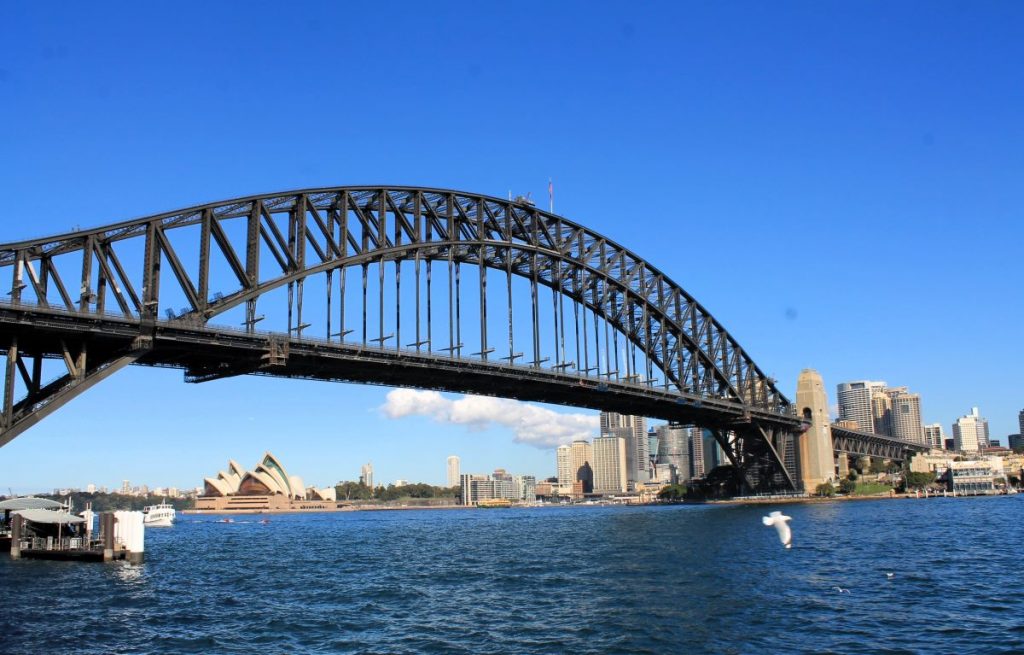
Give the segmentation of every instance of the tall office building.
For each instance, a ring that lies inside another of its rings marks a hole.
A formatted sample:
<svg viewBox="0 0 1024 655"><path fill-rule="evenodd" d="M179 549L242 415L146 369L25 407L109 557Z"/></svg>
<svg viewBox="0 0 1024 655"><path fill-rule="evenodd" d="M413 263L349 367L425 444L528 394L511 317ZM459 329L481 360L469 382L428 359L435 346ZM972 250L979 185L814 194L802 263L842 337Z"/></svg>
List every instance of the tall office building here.
<svg viewBox="0 0 1024 655"><path fill-rule="evenodd" d="M626 463L626 443L622 437L614 436L602 436L595 439L593 443L593 454L594 492L602 494L622 493L627 491L628 481Z"/></svg>
<svg viewBox="0 0 1024 655"><path fill-rule="evenodd" d="M130 495L131 491L130 480L122 480L121 494L126 495Z"/></svg>
<svg viewBox="0 0 1024 655"><path fill-rule="evenodd" d="M940 449L944 448L945 437L941 423L936 423L924 426L925 437L927 444L932 448Z"/></svg>
<svg viewBox="0 0 1024 655"><path fill-rule="evenodd" d="M1019 423L1019 434L1024 435L1024 410L1021 410L1018 415Z"/></svg>
<svg viewBox="0 0 1024 655"><path fill-rule="evenodd" d="M556 465L558 484L561 487L571 486L575 478L575 473L572 468L571 445L561 445L556 450Z"/></svg>
<svg viewBox="0 0 1024 655"><path fill-rule="evenodd" d="M885 389L871 388L871 400L872 426L870 430L877 434L892 436L892 399Z"/></svg>
<svg viewBox="0 0 1024 655"><path fill-rule="evenodd" d="M972 413L959 418L952 426L955 449L959 451L975 452L989 444L988 421L979 415L978 407L972 407Z"/></svg>
<svg viewBox="0 0 1024 655"><path fill-rule="evenodd" d="M653 427L650 427L647 434L648 440L649 464L648 468L650 476L653 478L653 469L659 450L659 441L657 433Z"/></svg>
<svg viewBox="0 0 1024 655"><path fill-rule="evenodd" d="M640 416L626 415L613 412L602 412L600 416L600 434L604 436L613 435L622 437L626 439L627 457L627 475L630 483L645 482L649 479L648 475L650 454L647 436L646 419Z"/></svg>
<svg viewBox="0 0 1024 655"><path fill-rule="evenodd" d="M593 490L593 452L592 445L585 440L575 440L570 447L570 464L572 475L571 482L583 482L582 493L591 493Z"/></svg>
<svg viewBox="0 0 1024 655"><path fill-rule="evenodd" d="M880 434L888 434L893 437L920 444L926 445L926 441L921 417L920 394L910 393L906 387L886 388L886 394L890 400L890 413L888 422L889 432Z"/></svg>
<svg viewBox="0 0 1024 655"><path fill-rule="evenodd" d="M873 398L877 395L884 395L883 391L886 386L886 382L874 381L855 381L837 384L837 399L839 411L839 419L856 421L858 430L870 432L876 432L876 414L878 418L878 427L885 429L885 400L873 404Z"/></svg>
<svg viewBox="0 0 1024 655"><path fill-rule="evenodd" d="M360 479L359 480L361 484L371 489L374 489L373 480L373 468L372 463L369 462L361 467Z"/></svg>
<svg viewBox="0 0 1024 655"><path fill-rule="evenodd" d="M452 455L447 457L447 487L454 487L460 484L460 459L457 455Z"/></svg>
<svg viewBox="0 0 1024 655"><path fill-rule="evenodd" d="M719 443L710 430L703 430L702 443L704 476L706 476L715 468L729 463L727 456Z"/></svg>
<svg viewBox="0 0 1024 655"><path fill-rule="evenodd" d="M695 427L690 429L689 436L691 477L696 478L702 478L706 475L704 456L704 443L705 433L710 434L710 431Z"/></svg>
<svg viewBox="0 0 1024 655"><path fill-rule="evenodd" d="M677 481L684 482L691 478L689 443L692 428L676 424L669 424L656 427L659 440L659 449L657 453L657 467L668 466L674 467Z"/></svg>

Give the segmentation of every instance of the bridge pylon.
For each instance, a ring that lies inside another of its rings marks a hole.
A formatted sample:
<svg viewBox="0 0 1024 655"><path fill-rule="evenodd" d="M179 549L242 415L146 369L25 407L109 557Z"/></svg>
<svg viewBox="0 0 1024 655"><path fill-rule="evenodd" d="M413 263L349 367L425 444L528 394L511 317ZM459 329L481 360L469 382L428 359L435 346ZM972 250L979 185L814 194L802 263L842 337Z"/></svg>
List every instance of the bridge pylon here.
<svg viewBox="0 0 1024 655"><path fill-rule="evenodd" d="M798 378L796 400L796 406L799 417L809 423L809 427L799 438L799 446L800 478L805 492L812 493L817 485L835 480L835 464L833 444L829 416L827 395L825 391L822 377L815 369L803 369Z"/></svg>

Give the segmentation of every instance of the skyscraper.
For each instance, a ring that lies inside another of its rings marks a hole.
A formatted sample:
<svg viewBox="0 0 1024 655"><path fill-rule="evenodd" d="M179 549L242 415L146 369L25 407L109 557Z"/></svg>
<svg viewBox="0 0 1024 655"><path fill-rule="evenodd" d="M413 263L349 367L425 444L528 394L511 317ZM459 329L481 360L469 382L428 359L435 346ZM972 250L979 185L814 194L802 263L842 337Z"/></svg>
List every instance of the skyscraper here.
<svg viewBox="0 0 1024 655"><path fill-rule="evenodd" d="M876 430L875 422L876 414L880 414L879 419L879 427L885 428L885 402L881 400L877 407L872 401L874 396L881 393L886 386L886 382L874 381L856 381L837 384L837 399L840 419L856 421L858 430L872 432Z"/></svg>
<svg viewBox="0 0 1024 655"><path fill-rule="evenodd" d="M622 437L614 436L602 436L595 439L593 443L593 454L594 492L604 494L621 493L627 491L628 479L626 465L626 443Z"/></svg>
<svg viewBox="0 0 1024 655"><path fill-rule="evenodd" d="M656 427L659 439L659 448L656 461L659 467L664 466L671 466L675 468L678 481L684 482L692 477L689 463L690 459L689 444L692 428L676 424L669 424Z"/></svg>
<svg viewBox="0 0 1024 655"><path fill-rule="evenodd" d="M447 487L454 487L460 484L460 459L457 455L452 455L447 457Z"/></svg>
<svg viewBox="0 0 1024 655"><path fill-rule="evenodd" d="M926 444L921 415L920 398L919 394L909 392L906 386L886 389L886 394L891 402L890 406L891 410L888 423L891 431L887 433L896 438L921 444Z"/></svg>
<svg viewBox="0 0 1024 655"><path fill-rule="evenodd" d="M372 463L369 462L361 467L360 479L360 483L369 488L374 489L373 480L373 468Z"/></svg>
<svg viewBox="0 0 1024 655"><path fill-rule="evenodd" d="M570 447L570 465L572 477L571 482L579 481L583 483L583 493L589 493L593 491L593 454L592 445L585 440L575 440Z"/></svg>
<svg viewBox="0 0 1024 655"><path fill-rule="evenodd" d="M1024 435L1024 410L1021 410L1018 415L1019 423L1019 434Z"/></svg>
<svg viewBox="0 0 1024 655"><path fill-rule="evenodd" d="M710 432L700 428L695 427L690 430L690 445L691 477L696 478L702 478L705 476L704 443L705 433L710 434Z"/></svg>
<svg viewBox="0 0 1024 655"><path fill-rule="evenodd" d="M978 407L972 407L972 413L959 418L952 426L955 449L961 451L975 452L989 444L988 421L979 415Z"/></svg>
<svg viewBox="0 0 1024 655"><path fill-rule="evenodd" d="M932 448L940 449L944 447L945 436L941 424L937 423L924 426L925 436L927 444Z"/></svg>
<svg viewBox="0 0 1024 655"><path fill-rule="evenodd" d="M627 475L630 483L643 482L647 481L650 455L647 436L646 419L640 416L626 415L613 412L602 412L600 416L600 432L602 436L614 435L626 438L627 460Z"/></svg>
<svg viewBox="0 0 1024 655"><path fill-rule="evenodd" d="M572 468L571 445L561 445L556 450L556 465L558 484L561 487L571 486L575 478L575 473Z"/></svg>

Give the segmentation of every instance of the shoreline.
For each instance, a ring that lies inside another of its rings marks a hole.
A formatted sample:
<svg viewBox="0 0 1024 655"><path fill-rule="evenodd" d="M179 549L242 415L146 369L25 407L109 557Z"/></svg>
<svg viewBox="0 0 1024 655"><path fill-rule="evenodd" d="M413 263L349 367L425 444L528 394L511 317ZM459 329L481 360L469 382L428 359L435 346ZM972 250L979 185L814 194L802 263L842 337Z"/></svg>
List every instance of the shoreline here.
<svg viewBox="0 0 1024 655"><path fill-rule="evenodd" d="M371 511L448 510L519 509L542 508L546 509L571 508L628 507L670 505L752 505L847 502L878 500L928 500L940 498L978 498L997 497L1007 494L983 494L975 496L945 496L941 495L917 496L910 494L876 494L866 495L823 497L806 496L802 497L783 497L767 498L749 497L730 499L696 500L672 502L624 503L556 503L533 505L515 505L505 508L481 508L476 506L448 505L347 506L328 509L273 509L221 511L188 509L179 511L180 514L194 516L215 516L289 514L310 514Z"/></svg>

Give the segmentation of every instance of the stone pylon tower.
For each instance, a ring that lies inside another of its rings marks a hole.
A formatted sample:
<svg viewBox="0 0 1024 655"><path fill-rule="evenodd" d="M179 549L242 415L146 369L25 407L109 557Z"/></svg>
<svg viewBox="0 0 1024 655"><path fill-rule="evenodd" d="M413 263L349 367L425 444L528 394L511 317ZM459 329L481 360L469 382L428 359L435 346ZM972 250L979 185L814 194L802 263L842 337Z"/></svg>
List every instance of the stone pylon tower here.
<svg viewBox="0 0 1024 655"><path fill-rule="evenodd" d="M798 416L810 422L810 428L799 437L799 456L801 476L804 490L812 494L817 485L835 479L835 463L828 409L828 402L821 375L814 369L804 369L798 377L796 400L796 405Z"/></svg>

